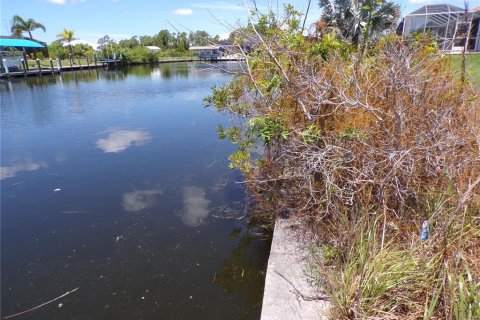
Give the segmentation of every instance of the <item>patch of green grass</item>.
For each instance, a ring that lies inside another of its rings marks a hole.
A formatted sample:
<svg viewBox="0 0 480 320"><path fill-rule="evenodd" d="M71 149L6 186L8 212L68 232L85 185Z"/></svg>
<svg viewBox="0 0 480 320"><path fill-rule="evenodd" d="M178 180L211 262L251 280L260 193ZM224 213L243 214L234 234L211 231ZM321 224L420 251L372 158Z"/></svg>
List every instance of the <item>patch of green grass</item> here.
<svg viewBox="0 0 480 320"><path fill-rule="evenodd" d="M72 65L74 66L78 66L79 64L79 60L82 66L87 66L87 60L85 59L80 59L76 58L72 60ZM51 67L50 63L50 59L46 58L40 60L40 64L42 68L49 68ZM38 69L37 61L33 60L28 60L28 65L30 69ZM63 67L71 66L70 65L70 61L69 59L65 59L61 61ZM57 66L57 61L56 59L52 59L54 68L58 67ZM90 59L89 64L92 65L94 64L94 60Z"/></svg>
<svg viewBox="0 0 480 320"><path fill-rule="evenodd" d="M480 54L470 54L466 56L466 68L469 79L474 83L477 88L480 88ZM462 55L449 55L449 59L452 70L456 72L460 73L461 69L461 65Z"/></svg>
<svg viewBox="0 0 480 320"><path fill-rule="evenodd" d="M163 56L158 58L158 61L168 61L189 60L199 60L197 56L183 56L173 57ZM49 58L40 59L40 64L42 69L51 67ZM75 58L72 65L77 67L79 64L79 61L82 66L87 66L87 60L82 58L81 59ZM28 60L29 69L38 69L36 60ZM70 67L70 59L65 59L61 61L63 67ZM57 60L52 58L54 68L58 67L57 66ZM93 66L94 62L93 59L90 59L89 63Z"/></svg>
<svg viewBox="0 0 480 320"><path fill-rule="evenodd" d="M199 60L197 56L186 56L172 57L162 56L157 60L162 61L168 61L185 60Z"/></svg>

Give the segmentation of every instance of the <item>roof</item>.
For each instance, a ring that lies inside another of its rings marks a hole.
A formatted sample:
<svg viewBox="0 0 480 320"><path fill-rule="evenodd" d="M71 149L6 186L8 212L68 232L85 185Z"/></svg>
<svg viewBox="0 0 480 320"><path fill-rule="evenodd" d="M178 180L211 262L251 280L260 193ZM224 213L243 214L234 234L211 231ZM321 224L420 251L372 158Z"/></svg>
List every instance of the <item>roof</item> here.
<svg viewBox="0 0 480 320"><path fill-rule="evenodd" d="M157 46L146 46L147 49L152 50L160 50L162 49Z"/></svg>
<svg viewBox="0 0 480 320"><path fill-rule="evenodd" d="M221 48L221 46L217 45L212 45L208 46L191 46L190 45L189 50L217 50Z"/></svg>
<svg viewBox="0 0 480 320"><path fill-rule="evenodd" d="M98 44L94 44L84 40L78 39L74 40L73 40L69 42L68 42L64 40L63 42L63 46L74 46L80 44L88 45L92 47L93 49L97 49L99 45Z"/></svg>
<svg viewBox="0 0 480 320"><path fill-rule="evenodd" d="M9 38L0 38L0 47L18 47L39 48L43 48L45 47L41 44L37 42L30 40L25 39Z"/></svg>
<svg viewBox="0 0 480 320"><path fill-rule="evenodd" d="M428 14L456 12L464 12L465 10L461 8L448 4L433 4L431 5L427 5L420 8L416 10L409 14L409 15L420 14Z"/></svg>

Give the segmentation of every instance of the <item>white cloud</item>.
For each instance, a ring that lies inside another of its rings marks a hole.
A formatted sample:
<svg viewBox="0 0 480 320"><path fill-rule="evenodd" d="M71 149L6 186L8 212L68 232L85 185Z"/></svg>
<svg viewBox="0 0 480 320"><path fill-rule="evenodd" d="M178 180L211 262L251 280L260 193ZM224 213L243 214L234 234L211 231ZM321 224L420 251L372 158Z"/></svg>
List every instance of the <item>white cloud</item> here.
<svg viewBox="0 0 480 320"><path fill-rule="evenodd" d="M20 163L13 166L5 167L0 167L0 180L3 180L9 178L15 177L18 172L27 171L34 171L38 170L42 168L46 168L47 164L43 162L37 163L35 163L31 161L25 161L24 163Z"/></svg>
<svg viewBox="0 0 480 320"><path fill-rule="evenodd" d="M144 145L150 141L151 137L149 133L145 131L137 130L115 130L110 132L107 138L103 139L99 139L96 143L97 148L102 149L106 153L118 153L123 151L134 145L139 146Z"/></svg>
<svg viewBox="0 0 480 320"><path fill-rule="evenodd" d="M219 10L245 10L244 6L242 5L221 1L216 1L218 2L206 3L196 3L192 4L193 7L206 9Z"/></svg>
<svg viewBox="0 0 480 320"><path fill-rule="evenodd" d="M230 32L223 32L225 33L220 33L219 36L221 40L225 40L229 38L230 34Z"/></svg>
<svg viewBox="0 0 480 320"><path fill-rule="evenodd" d="M179 8L181 9L176 9L174 12L174 14L179 15L192 15L193 13L193 11L191 9L187 8Z"/></svg>
<svg viewBox="0 0 480 320"><path fill-rule="evenodd" d="M181 219L184 224L191 227L195 227L199 226L204 223L205 218L207 217L209 213L208 206L210 202L205 196L205 189L198 187L193 186L184 188L183 193L183 211L179 214Z"/></svg>
<svg viewBox="0 0 480 320"><path fill-rule="evenodd" d="M151 207L156 203L158 198L164 192L159 189L148 189L146 190L138 190L131 192L127 192L122 195L123 199L122 205L125 210L131 212L136 212Z"/></svg>
<svg viewBox="0 0 480 320"><path fill-rule="evenodd" d="M65 4L65 0L47 0L47 2L55 4L59 4L61 5Z"/></svg>

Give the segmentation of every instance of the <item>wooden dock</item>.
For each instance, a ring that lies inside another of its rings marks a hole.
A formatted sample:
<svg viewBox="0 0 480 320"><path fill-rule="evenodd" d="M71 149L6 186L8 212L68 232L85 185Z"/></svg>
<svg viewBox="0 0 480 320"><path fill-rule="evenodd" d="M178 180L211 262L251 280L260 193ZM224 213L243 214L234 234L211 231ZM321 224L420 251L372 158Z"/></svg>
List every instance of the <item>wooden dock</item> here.
<svg viewBox="0 0 480 320"><path fill-rule="evenodd" d="M0 77L1 79L10 78L45 76L59 74L62 72L71 71L75 71L93 69L102 68L107 69L114 66L122 65L122 60L115 60L109 59L107 60L98 60L97 64L83 65L65 66L50 68L45 67L40 69L36 68L36 69L25 70L15 71L11 71L7 73L1 72ZM220 59L205 60L189 59L167 60L159 61L155 63L161 64L168 63L191 62L207 61L212 62L240 61L244 59L232 58L218 58Z"/></svg>
<svg viewBox="0 0 480 320"><path fill-rule="evenodd" d="M7 73L3 72L0 74L0 78L5 78L16 77L14 78L22 77L45 76L58 74L62 72L84 70L102 68L107 68L112 63L100 62L100 60L97 64L65 66L60 67L35 69L15 71L11 71Z"/></svg>

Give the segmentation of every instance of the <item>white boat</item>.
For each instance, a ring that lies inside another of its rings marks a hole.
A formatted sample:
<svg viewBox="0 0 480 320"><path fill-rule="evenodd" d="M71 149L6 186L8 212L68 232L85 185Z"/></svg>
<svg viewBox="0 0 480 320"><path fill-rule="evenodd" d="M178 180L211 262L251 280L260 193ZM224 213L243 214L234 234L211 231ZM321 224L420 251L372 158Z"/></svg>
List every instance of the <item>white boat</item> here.
<svg viewBox="0 0 480 320"><path fill-rule="evenodd" d="M3 64L5 64L9 69L12 68L16 69L21 67L22 63L23 56L23 52L21 51L0 51L0 56L2 60Z"/></svg>

